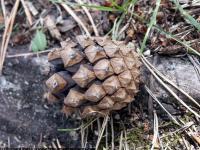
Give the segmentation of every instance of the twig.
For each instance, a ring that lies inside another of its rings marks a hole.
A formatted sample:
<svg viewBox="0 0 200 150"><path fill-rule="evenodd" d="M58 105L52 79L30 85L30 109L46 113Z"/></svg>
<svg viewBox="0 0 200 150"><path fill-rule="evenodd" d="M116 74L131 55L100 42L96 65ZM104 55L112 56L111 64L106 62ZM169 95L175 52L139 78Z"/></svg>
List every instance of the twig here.
<svg viewBox="0 0 200 150"><path fill-rule="evenodd" d="M86 33L86 34L90 39L91 37L91 36L88 30L84 24L80 19L68 5L62 2L63 3L60 3L63 8L71 15L74 19L83 29Z"/></svg>

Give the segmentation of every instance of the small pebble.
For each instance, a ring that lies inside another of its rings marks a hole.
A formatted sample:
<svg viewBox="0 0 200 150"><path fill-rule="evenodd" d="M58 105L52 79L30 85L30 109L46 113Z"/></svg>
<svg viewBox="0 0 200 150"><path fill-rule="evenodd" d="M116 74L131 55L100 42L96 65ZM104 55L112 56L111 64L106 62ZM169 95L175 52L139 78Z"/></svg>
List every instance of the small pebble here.
<svg viewBox="0 0 200 150"><path fill-rule="evenodd" d="M27 85L29 85L29 83L27 81L23 82Z"/></svg>
<svg viewBox="0 0 200 150"><path fill-rule="evenodd" d="M117 120L120 120L120 116L121 115L117 114L113 117Z"/></svg>
<svg viewBox="0 0 200 150"><path fill-rule="evenodd" d="M72 137L74 141L77 141L78 140L78 136L77 132L73 131L72 131L69 133L71 137Z"/></svg>
<svg viewBox="0 0 200 150"><path fill-rule="evenodd" d="M146 50L143 54L145 55L143 56L150 56L151 52L150 50Z"/></svg>

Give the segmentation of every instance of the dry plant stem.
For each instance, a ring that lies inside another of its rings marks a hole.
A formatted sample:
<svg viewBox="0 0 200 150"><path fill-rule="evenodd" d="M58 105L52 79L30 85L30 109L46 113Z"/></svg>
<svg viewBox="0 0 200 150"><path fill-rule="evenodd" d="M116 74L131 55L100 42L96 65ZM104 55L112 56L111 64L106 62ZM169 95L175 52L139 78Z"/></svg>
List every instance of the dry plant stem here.
<svg viewBox="0 0 200 150"><path fill-rule="evenodd" d="M85 144L84 143L85 134L85 130L83 128L83 124L82 122L81 129L81 147L83 148Z"/></svg>
<svg viewBox="0 0 200 150"><path fill-rule="evenodd" d="M25 53L13 55L7 55L6 58L10 58L23 57L34 56L35 55L47 53L53 51L51 49L49 50L42 51L35 53Z"/></svg>
<svg viewBox="0 0 200 150"><path fill-rule="evenodd" d="M84 24L80 19L68 5L64 3L61 3L61 5L74 19L83 29L86 33L86 34L90 39L91 37L91 36L88 30Z"/></svg>
<svg viewBox="0 0 200 150"><path fill-rule="evenodd" d="M198 59L196 62L195 57L193 57L189 55L187 55L189 59L193 65L196 72L198 76L199 82L200 80L200 66L199 68L200 64L198 63Z"/></svg>
<svg viewBox="0 0 200 150"><path fill-rule="evenodd" d="M5 24L6 24L7 19L7 15L6 11L5 4L4 0L1 0L1 6L4 18Z"/></svg>
<svg viewBox="0 0 200 150"><path fill-rule="evenodd" d="M194 132L193 131L191 128L188 127L192 127L190 126L194 125L194 122L190 122L186 124L185 125L184 132L190 137L194 140L200 145L200 139L198 135L194 134L189 134ZM184 123L184 121L180 119L181 122ZM189 132L187 130L188 128Z"/></svg>
<svg viewBox="0 0 200 150"><path fill-rule="evenodd" d="M87 140L88 136L88 132L89 132L87 127L86 132L85 139L84 148L86 148L88 142L88 138Z"/></svg>
<svg viewBox="0 0 200 150"><path fill-rule="evenodd" d="M20 0L16 0L15 4L13 8L9 18L5 25L5 28L3 36L2 43L0 51L0 76L2 73L2 71L5 58L6 52L8 45L11 34L13 27L14 22L16 15Z"/></svg>
<svg viewBox="0 0 200 150"><path fill-rule="evenodd" d="M120 141L119 146L119 150L122 150L122 146L123 142L122 144L123 138L123 131L121 131L120 139L119 143Z"/></svg>
<svg viewBox="0 0 200 150"><path fill-rule="evenodd" d="M153 137L151 150L154 150L154 148L157 142L158 136L158 120L156 112L154 110L154 133Z"/></svg>
<svg viewBox="0 0 200 150"><path fill-rule="evenodd" d="M57 137L56 141L59 149L63 148L62 147Z"/></svg>
<svg viewBox="0 0 200 150"><path fill-rule="evenodd" d="M99 145L104 132L106 126L108 121L109 116L108 115L104 117L104 119L100 133L100 134L97 141L96 145L95 150L98 150Z"/></svg>
<svg viewBox="0 0 200 150"><path fill-rule="evenodd" d="M183 142L187 149L188 150L190 150L189 146L187 142L183 136L182 138Z"/></svg>
<svg viewBox="0 0 200 150"><path fill-rule="evenodd" d="M189 107L189 106L178 97L177 94L175 94L173 90L162 81L150 67L146 62L143 57L142 59L141 59L144 64L153 75L162 86L164 86L169 93L174 96L175 99L177 100L191 112L199 118L200 118L200 115Z"/></svg>
<svg viewBox="0 0 200 150"><path fill-rule="evenodd" d="M89 19L92 25L95 35L95 36L99 36L99 34L93 19L90 13L86 7L85 6L81 6L85 12ZM83 4L82 0L77 0L79 4Z"/></svg>
<svg viewBox="0 0 200 150"><path fill-rule="evenodd" d="M160 102L152 92L145 84L145 88L146 90L153 99L159 104L162 108L171 118L177 125L180 125L176 119L170 114Z"/></svg>
<svg viewBox="0 0 200 150"><path fill-rule="evenodd" d="M31 14L24 0L21 0L21 2L24 8L25 13L27 17L29 24L32 25L33 23Z"/></svg>
<svg viewBox="0 0 200 150"><path fill-rule="evenodd" d="M127 141L127 134L125 129L124 131L124 138L125 150L129 150L129 147Z"/></svg>
<svg viewBox="0 0 200 150"><path fill-rule="evenodd" d="M161 77L163 80L167 82L183 94L193 102L200 108L200 104L193 98L188 94L180 88L170 80L166 77L152 65L143 55L141 55L142 59L155 71L157 75Z"/></svg>
<svg viewBox="0 0 200 150"><path fill-rule="evenodd" d="M57 147L55 143L53 141L52 144L53 149L57 149Z"/></svg>
<svg viewBox="0 0 200 150"><path fill-rule="evenodd" d="M114 150L114 146L115 148L114 143L114 131L113 118L111 114L111 122L110 120L111 127L112 141L111 146L112 144L111 150Z"/></svg>
<svg viewBox="0 0 200 150"><path fill-rule="evenodd" d="M104 129L106 129L105 134L105 140L106 144L105 145L106 149L108 149L108 124L106 124L106 128Z"/></svg>
<svg viewBox="0 0 200 150"><path fill-rule="evenodd" d="M162 139L170 135L176 134L184 131L187 135L189 133L185 130L188 129L193 125L195 124L193 122L189 122L185 123L183 121L179 121L184 125L180 126L181 127L176 130L172 132L170 132L160 137Z"/></svg>

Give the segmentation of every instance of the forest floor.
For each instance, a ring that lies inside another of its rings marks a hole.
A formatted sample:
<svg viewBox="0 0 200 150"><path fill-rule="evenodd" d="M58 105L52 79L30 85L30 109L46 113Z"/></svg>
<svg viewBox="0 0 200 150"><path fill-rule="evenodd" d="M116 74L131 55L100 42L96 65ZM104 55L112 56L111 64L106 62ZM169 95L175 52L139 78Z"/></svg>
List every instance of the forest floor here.
<svg viewBox="0 0 200 150"><path fill-rule="evenodd" d="M200 86L199 76L200 36L200 16L198 15L200 11L200 1L196 0L170 0L113 0L109 1L87 0L73 0L64 2L60 0L2 0L0 12L0 34L1 38L0 61L0 71L3 73L0 76L0 148L14 148L18 147L33 148L71 148L122 149L126 150L133 149L180 149L185 150L200 149L200 94L199 90ZM60 47L60 42L69 39L75 39L76 36L83 34L94 36L108 36L114 40L121 40L135 43L143 63L141 70L143 76L140 91L134 102L127 107L104 118L93 118L86 120L82 120L73 116L67 117L61 112L61 103L50 104L46 101L45 96L46 89L45 82L48 79L51 65L48 62L47 56L48 52L57 47ZM176 89L170 81L174 82L178 85ZM159 71L165 74L163 78ZM195 99L198 102L190 102ZM151 62L156 68L152 67ZM169 82L166 77L170 79Z"/></svg>

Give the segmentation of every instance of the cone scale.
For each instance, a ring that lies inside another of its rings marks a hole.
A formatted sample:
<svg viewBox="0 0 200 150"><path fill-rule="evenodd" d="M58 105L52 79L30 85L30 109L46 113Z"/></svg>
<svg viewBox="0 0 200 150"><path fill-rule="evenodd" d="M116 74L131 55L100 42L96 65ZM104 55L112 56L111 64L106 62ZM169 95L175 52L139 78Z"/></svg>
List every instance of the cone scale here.
<svg viewBox="0 0 200 150"><path fill-rule="evenodd" d="M48 93L47 99L51 102L55 102L64 99L62 112L68 115L78 111L82 118L98 115L103 116L110 113L110 112L119 110L125 107L134 100L134 98L139 91L140 75L140 71L139 69L141 64L138 56L136 52L134 52L134 47L128 47L120 41L113 41L109 39L101 37L93 37L91 40L84 36L76 36L77 44L70 41L67 41L61 44L62 48L57 48L48 55L49 62L55 66L60 65L64 67L59 71L54 73L46 82ZM56 98L52 95L58 95Z"/></svg>

